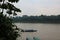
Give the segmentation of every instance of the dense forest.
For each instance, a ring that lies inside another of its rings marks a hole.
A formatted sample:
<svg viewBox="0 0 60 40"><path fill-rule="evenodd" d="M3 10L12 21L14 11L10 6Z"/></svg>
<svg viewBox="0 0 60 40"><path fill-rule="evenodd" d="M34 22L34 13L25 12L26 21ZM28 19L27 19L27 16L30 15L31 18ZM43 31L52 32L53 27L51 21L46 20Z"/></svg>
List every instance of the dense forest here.
<svg viewBox="0 0 60 40"><path fill-rule="evenodd" d="M24 23L60 23L60 15L54 15L48 16L44 15L36 16L30 16L24 15L21 17L22 16L17 16L12 18L13 20L13 22L17 22Z"/></svg>

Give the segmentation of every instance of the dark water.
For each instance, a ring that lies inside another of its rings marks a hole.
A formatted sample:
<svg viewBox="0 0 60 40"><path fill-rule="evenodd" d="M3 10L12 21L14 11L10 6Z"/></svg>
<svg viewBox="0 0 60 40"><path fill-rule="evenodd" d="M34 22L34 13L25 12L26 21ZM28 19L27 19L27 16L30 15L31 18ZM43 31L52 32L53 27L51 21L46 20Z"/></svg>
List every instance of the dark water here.
<svg viewBox="0 0 60 40"><path fill-rule="evenodd" d="M60 40L60 24L46 24L34 23L15 23L19 28L26 29L34 29L38 31L36 32L26 32L22 33L22 38L17 39L19 40L22 39L20 40L25 40L27 36L28 37L31 37L29 38L37 37L41 39L39 40Z"/></svg>

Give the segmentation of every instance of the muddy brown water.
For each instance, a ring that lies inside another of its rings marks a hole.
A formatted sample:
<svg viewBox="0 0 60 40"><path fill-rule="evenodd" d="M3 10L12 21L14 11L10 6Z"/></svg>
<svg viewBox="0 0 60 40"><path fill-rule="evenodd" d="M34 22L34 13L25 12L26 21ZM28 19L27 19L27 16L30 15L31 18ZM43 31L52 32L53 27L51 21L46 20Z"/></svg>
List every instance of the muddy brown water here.
<svg viewBox="0 0 60 40"><path fill-rule="evenodd" d="M28 29L26 30L31 29L37 30L37 32L23 32L21 35L22 38L19 37L18 40L26 40L26 37L31 37L29 38L37 37L41 39L39 40L60 40L60 24L47 24L35 23L15 23L19 28L24 29Z"/></svg>

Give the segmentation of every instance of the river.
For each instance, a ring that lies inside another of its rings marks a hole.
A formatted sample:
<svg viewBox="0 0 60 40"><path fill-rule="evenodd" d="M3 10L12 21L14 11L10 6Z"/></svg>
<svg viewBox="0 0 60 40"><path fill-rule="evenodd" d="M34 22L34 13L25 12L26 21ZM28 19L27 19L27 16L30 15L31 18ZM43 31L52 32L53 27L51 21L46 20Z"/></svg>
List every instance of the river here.
<svg viewBox="0 0 60 40"><path fill-rule="evenodd" d="M60 40L60 24L47 24L43 23L45 24L39 23L14 23L19 27L17 28L26 29L33 29L38 31L36 32L23 32L21 35L22 38L18 38L18 40L22 39L20 40L26 40L26 37L31 37L29 38L37 37L41 40Z"/></svg>

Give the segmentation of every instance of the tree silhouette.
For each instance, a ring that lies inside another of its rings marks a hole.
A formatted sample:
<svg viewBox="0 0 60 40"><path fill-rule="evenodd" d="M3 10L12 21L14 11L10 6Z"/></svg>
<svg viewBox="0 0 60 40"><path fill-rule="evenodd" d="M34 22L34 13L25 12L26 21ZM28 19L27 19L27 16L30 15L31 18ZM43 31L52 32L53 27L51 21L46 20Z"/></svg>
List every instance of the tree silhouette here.
<svg viewBox="0 0 60 40"><path fill-rule="evenodd" d="M0 40L16 40L18 36L20 36L18 33L19 30L15 24L13 23L11 18L10 17L11 14L16 15L17 15L16 12L21 12L21 10L15 7L12 3L13 3L17 2L16 3L20 0L0 0L0 10L2 10L0 13ZM4 15L4 10L6 10L6 13L10 15L8 16ZM7 1L7 2L6 3L6 1Z"/></svg>

